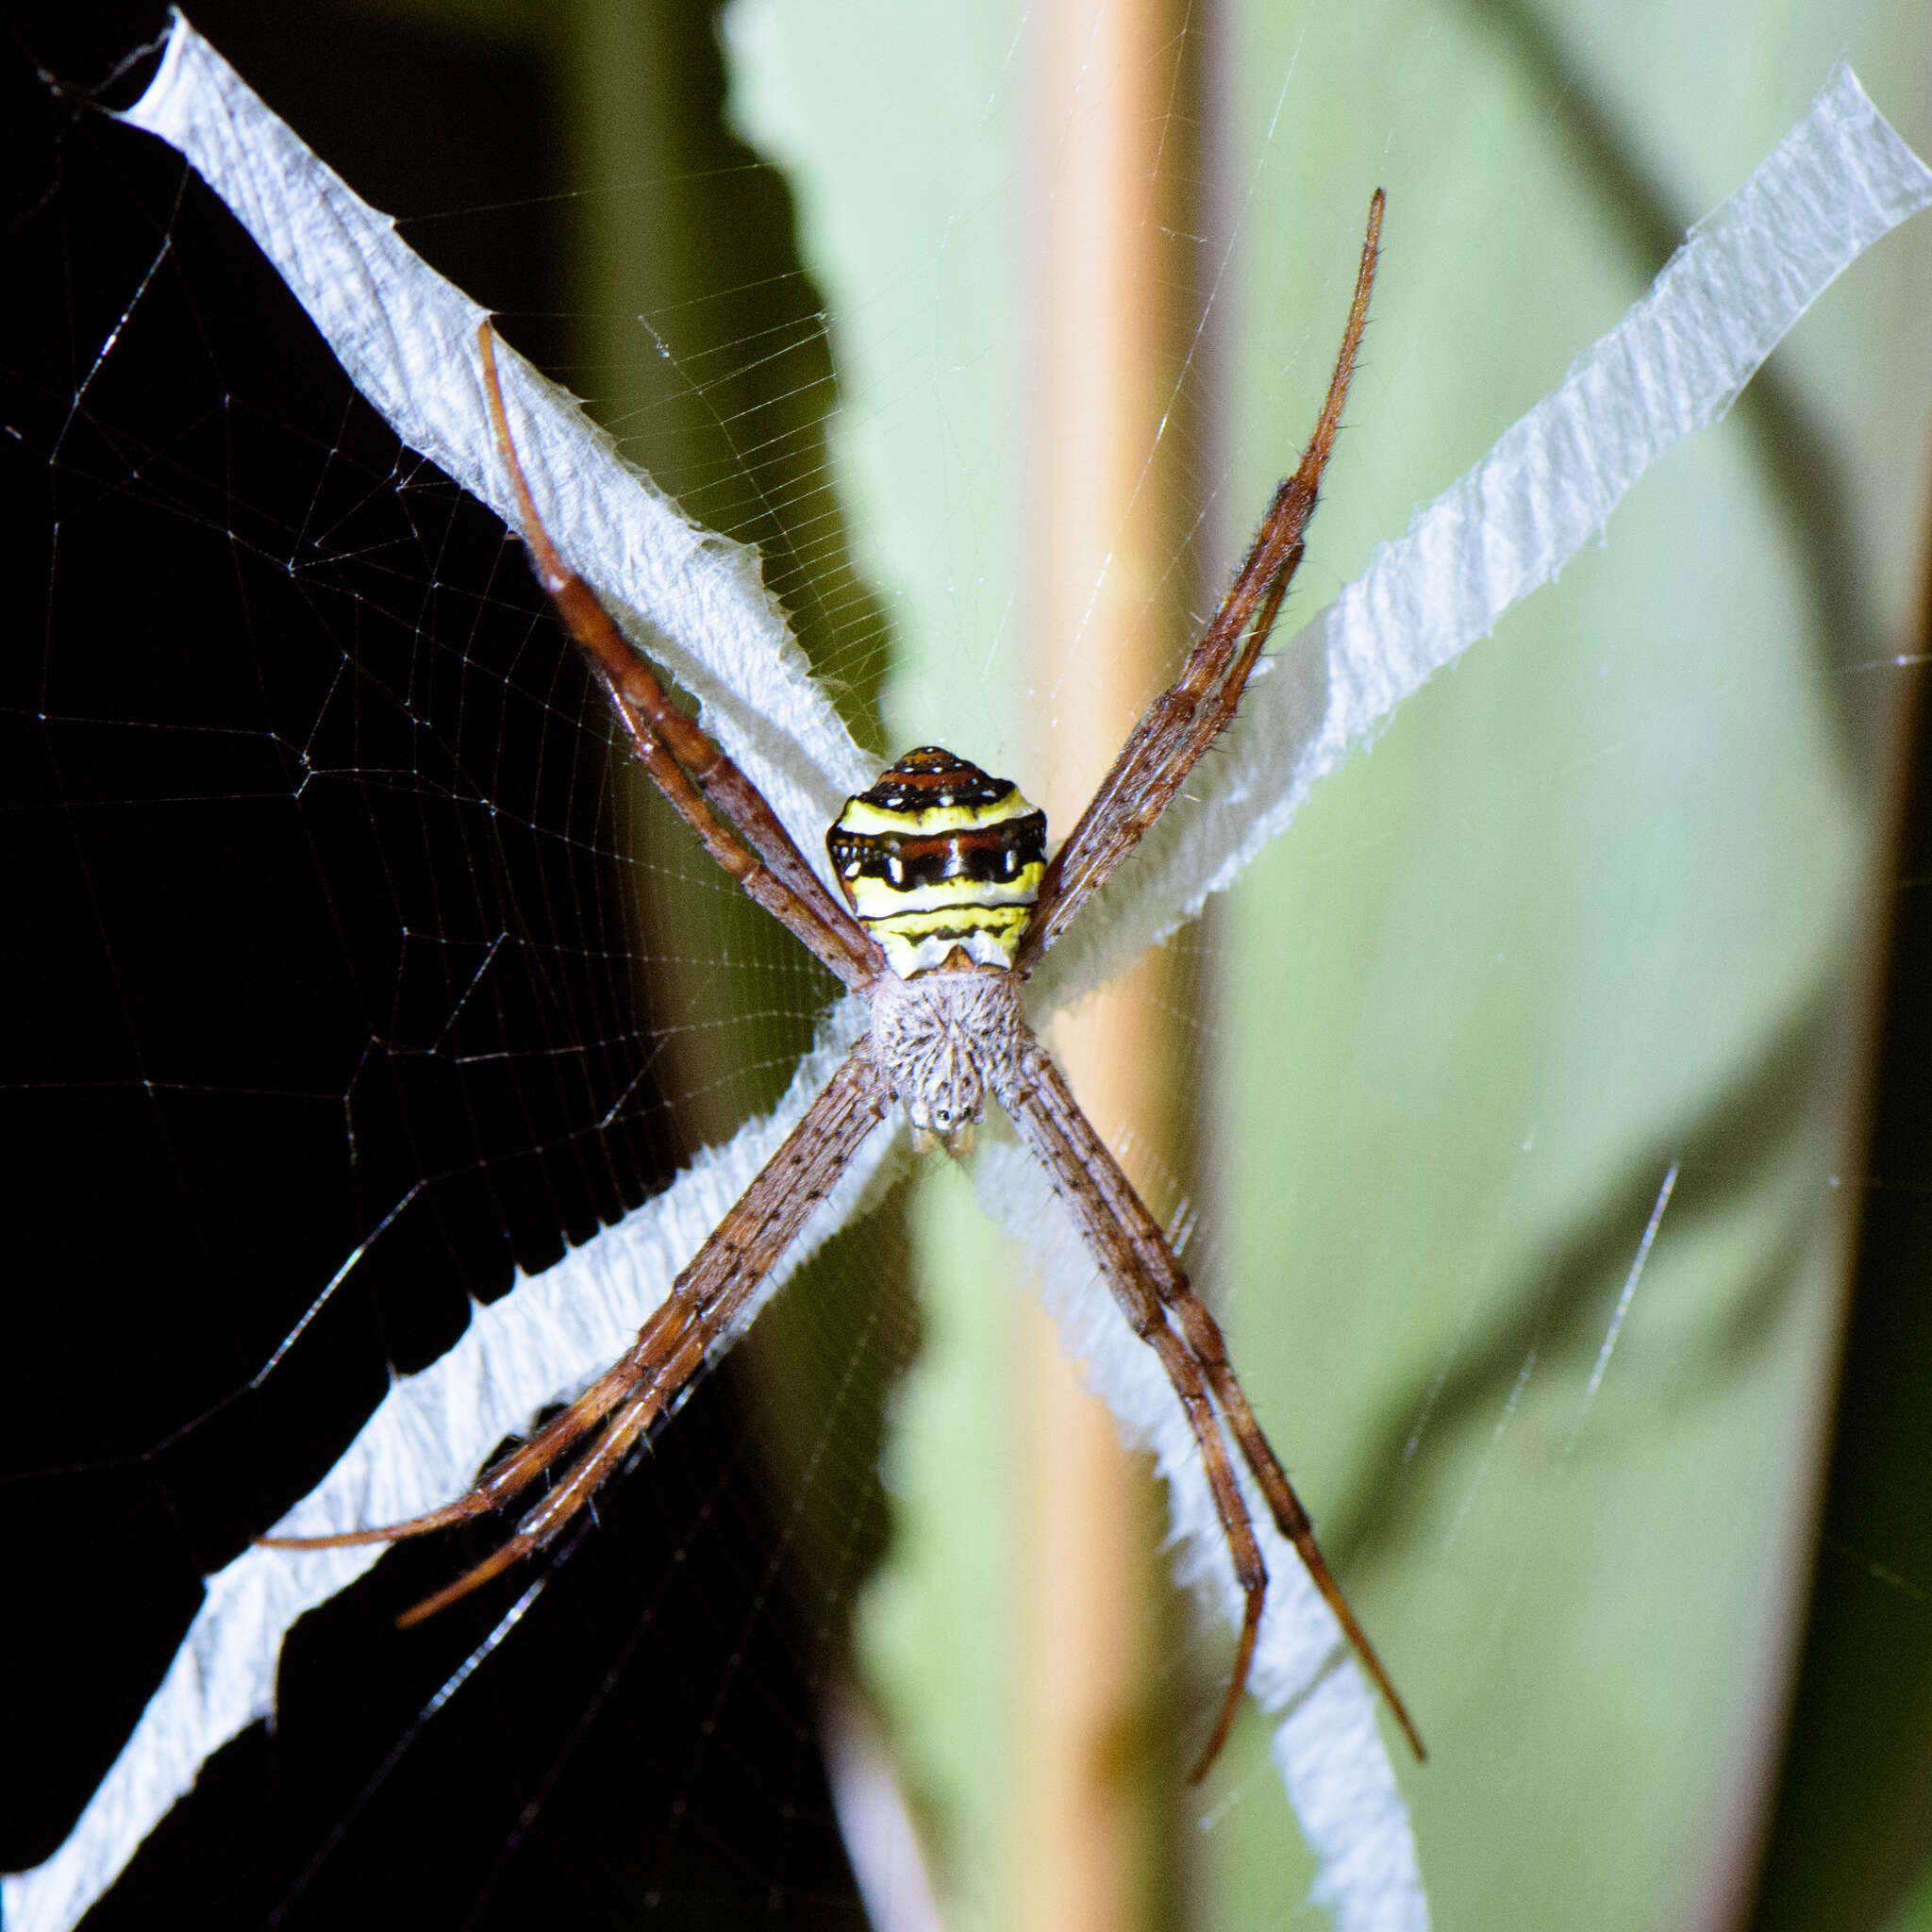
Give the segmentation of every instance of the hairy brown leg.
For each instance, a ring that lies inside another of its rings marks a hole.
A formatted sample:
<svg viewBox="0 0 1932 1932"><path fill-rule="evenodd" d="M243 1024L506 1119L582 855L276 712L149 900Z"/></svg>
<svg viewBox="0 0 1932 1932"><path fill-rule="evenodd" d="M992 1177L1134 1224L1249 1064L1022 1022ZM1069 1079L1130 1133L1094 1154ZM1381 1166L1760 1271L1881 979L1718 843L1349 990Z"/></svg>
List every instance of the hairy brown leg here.
<svg viewBox="0 0 1932 1932"><path fill-rule="evenodd" d="M1425 1760L1427 1754L1417 1728L1368 1638L1354 1614L1319 1549L1309 1519L1240 1387L1218 1325L1175 1262L1174 1282L1161 1292L1214 1392L1215 1399L1269 1505L1276 1528L1293 1544L1310 1578L1335 1616L1346 1639L1380 1691L1418 1761Z"/></svg>
<svg viewBox="0 0 1932 1932"><path fill-rule="evenodd" d="M1426 1756L1419 1732L1323 1557L1302 1506L1239 1387L1218 1325L1193 1291L1172 1249L1039 1041L1023 1028L1016 1077L996 1087L997 1095L1077 1222L1134 1333L1159 1354L1199 1443L1246 1605L1233 1683L1209 1744L1192 1775L1203 1774L1222 1746L1245 1683L1266 1578L1243 1499L1232 1474L1225 1443L1204 1392L1210 1389L1282 1534L1291 1541L1359 1660L1382 1694L1419 1760ZM1259 1578L1249 1583L1248 1550Z"/></svg>
<svg viewBox="0 0 1932 1932"><path fill-rule="evenodd" d="M497 373L493 331L487 322L478 330L486 395L496 438L524 520L524 536L541 584L572 638L603 685L648 774L698 836L708 853L759 905L786 926L851 988L862 991L885 966L880 947L818 878L763 796L709 735L673 703L658 677L623 635L590 586L563 561L541 521L509 433Z"/></svg>
<svg viewBox="0 0 1932 1932"><path fill-rule="evenodd" d="M1031 971L1086 901L1128 855L1176 795L1195 763L1231 720L1303 553L1304 533L1316 506L1321 477L1333 452L1366 321L1377 258L1384 197L1378 189L1372 200L1354 297L1324 408L1296 471L1278 486L1247 556L1175 680L1145 711L1075 826L1048 864L1037 908L1018 951L1017 971Z"/></svg>
<svg viewBox="0 0 1932 1932"><path fill-rule="evenodd" d="M641 1377L626 1357L536 1434L491 1467L471 1490L437 1509L394 1524L321 1536L266 1536L256 1540L263 1548L317 1549L392 1542L448 1527L506 1506L625 1399Z"/></svg>
<svg viewBox="0 0 1932 1932"><path fill-rule="evenodd" d="M1089 1180L1117 1227L1131 1244L1141 1274L1174 1320L1270 1507L1276 1528L1293 1544L1310 1578L1336 1617L1343 1634L1384 1697L1419 1762L1427 1755L1417 1728L1374 1647L1346 1601L1321 1551L1305 1508L1252 1410L1232 1366L1221 1327L1196 1293L1166 1238L1065 1086L1064 1079L1041 1050L1056 1095L1049 1104L1068 1110L1064 1130L1078 1146Z"/></svg>
<svg viewBox="0 0 1932 1932"><path fill-rule="evenodd" d="M259 1539L267 1546L301 1549L391 1541L426 1533L503 1507L593 1428L600 1436L555 1491L530 1510L499 1550L398 1620L410 1624L458 1599L551 1540L624 1457L641 1432L664 1412L829 1191L891 1103L866 1041L849 1057L681 1274L624 1357L545 1428L491 1468L472 1490L443 1507L400 1524L321 1537Z"/></svg>

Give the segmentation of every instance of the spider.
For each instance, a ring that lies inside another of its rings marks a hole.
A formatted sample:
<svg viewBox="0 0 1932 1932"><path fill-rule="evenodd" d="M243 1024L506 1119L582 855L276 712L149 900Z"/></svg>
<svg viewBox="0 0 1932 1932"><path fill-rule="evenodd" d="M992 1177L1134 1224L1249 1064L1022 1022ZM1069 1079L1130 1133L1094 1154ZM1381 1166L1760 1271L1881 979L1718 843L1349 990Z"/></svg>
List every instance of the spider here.
<svg viewBox="0 0 1932 1932"><path fill-rule="evenodd" d="M778 1150L708 1237L625 1356L567 1407L448 1505L403 1523L323 1537L262 1539L275 1548L320 1548L412 1538L501 1507L576 1450L576 1459L491 1556L403 1615L404 1626L427 1618L553 1540L672 1404L874 1128L902 1107L918 1150L965 1154L991 1094L1066 1204L1133 1333L1158 1355L1196 1438L1245 1607L1228 1689L1191 1779L1203 1777L1226 1740L1253 1659L1269 1579L1222 1425L1420 1760L1425 1753L1418 1731L1322 1556L1307 1516L1242 1393L1218 1324L1192 1290L1171 1246L1021 1013L1020 987L1058 937L1169 807L1192 767L1230 722L1297 568L1365 327L1385 198L1373 195L1354 295L1325 402L1297 470L1277 487L1244 561L1174 683L1146 710L1067 840L1047 858L1045 818L1012 785L936 746L912 750L846 805L825 841L843 905L812 869L764 797L697 722L677 708L586 583L562 560L541 522L508 431L489 323L478 330L488 407L538 580L606 692L643 768L717 862L870 1007L870 1027Z"/></svg>

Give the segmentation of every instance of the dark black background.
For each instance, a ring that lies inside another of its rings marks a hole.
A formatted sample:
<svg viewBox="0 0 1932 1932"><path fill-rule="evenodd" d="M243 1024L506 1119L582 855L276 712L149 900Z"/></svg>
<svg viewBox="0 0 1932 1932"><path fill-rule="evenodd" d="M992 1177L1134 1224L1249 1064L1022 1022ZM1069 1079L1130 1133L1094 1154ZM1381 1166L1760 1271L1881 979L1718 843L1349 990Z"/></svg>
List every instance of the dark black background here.
<svg viewBox="0 0 1932 1932"><path fill-rule="evenodd" d="M655 1087L625 923L628 885L608 804L608 729L499 525L394 443L233 221L173 152L100 111L133 99L153 60L114 79L115 63L164 25L156 7L17 11L4 41L8 295L1 309L8 600L6 677L8 1279L0 1460L8 1525L4 1868L50 1855L125 1740L217 1569L320 1477L396 1371L431 1361L487 1301L660 1186L687 1150ZM277 1718L219 1753L88 1924L396 1924L860 1922L819 1762L816 1707L838 1644L796 1613L771 1481L727 1376L712 1376L655 1444L644 1475L614 1486L522 1625L430 1723L415 1715L530 1578L526 1573L405 1637L390 1620L464 1558L447 1541L406 1549L296 1631L284 1655ZM409 218L411 242L555 367L556 157L542 73L503 47L408 32L345 9L209 6L195 22L370 201ZM369 1254L258 1393L247 1385L352 1247Z"/></svg>

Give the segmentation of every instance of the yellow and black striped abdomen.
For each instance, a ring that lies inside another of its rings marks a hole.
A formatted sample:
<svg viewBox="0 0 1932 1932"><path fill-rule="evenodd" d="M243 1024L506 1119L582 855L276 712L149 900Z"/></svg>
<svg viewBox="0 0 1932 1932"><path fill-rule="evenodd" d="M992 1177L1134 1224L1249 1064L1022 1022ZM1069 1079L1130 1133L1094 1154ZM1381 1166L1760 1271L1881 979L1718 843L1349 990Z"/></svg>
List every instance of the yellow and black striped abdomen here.
<svg viewBox="0 0 1932 1932"><path fill-rule="evenodd" d="M941 964L956 945L980 964L1009 969L1040 890L1044 869L1045 817L1011 785L938 747L922 747L889 767L869 791L849 800L826 840L836 874L856 914L883 946L895 972L906 978Z"/></svg>

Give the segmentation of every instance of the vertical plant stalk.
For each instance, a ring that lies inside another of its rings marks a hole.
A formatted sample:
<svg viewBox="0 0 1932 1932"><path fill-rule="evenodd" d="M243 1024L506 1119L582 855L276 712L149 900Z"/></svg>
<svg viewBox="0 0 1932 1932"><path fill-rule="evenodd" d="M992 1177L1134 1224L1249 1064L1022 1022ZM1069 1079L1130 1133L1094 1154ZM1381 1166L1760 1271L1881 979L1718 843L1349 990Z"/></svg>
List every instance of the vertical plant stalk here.
<svg viewBox="0 0 1932 1932"><path fill-rule="evenodd" d="M1064 835L1166 672L1178 633L1158 595L1178 546L1160 430L1173 388L1163 319L1177 275L1168 200L1175 64L1184 22L1167 0L1064 0L1052 12L1039 146L1043 205L1037 524L1035 723L1048 737L1047 818ZM1025 1541L1018 1833L1022 1925L1102 1931L1151 1922L1163 1877L1154 1864L1173 1767L1158 1703L1160 1601L1157 1547L1160 1511L1143 1459L1126 1455L1106 1405L1086 1389L1047 1317L1030 1311L1026 1324L1030 1515ZM1170 962L1155 954L1055 1027L1055 1046L1082 1102L1149 1202L1160 1202L1179 1159L1190 1099L1163 1037Z"/></svg>

